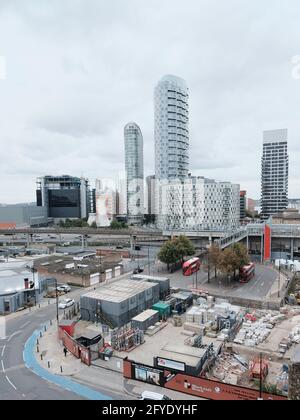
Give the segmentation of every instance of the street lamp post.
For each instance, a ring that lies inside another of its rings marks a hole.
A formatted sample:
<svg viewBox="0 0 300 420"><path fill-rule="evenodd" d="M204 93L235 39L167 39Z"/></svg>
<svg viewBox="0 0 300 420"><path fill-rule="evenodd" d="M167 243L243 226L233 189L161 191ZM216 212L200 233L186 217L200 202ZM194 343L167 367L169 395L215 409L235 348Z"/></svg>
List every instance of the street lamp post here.
<svg viewBox="0 0 300 420"><path fill-rule="evenodd" d="M151 275L150 266L150 246L148 243L148 271L149 277Z"/></svg>
<svg viewBox="0 0 300 420"><path fill-rule="evenodd" d="M58 287L57 280L55 277L55 283L56 299L56 313L57 325L59 322L59 315L58 300Z"/></svg>

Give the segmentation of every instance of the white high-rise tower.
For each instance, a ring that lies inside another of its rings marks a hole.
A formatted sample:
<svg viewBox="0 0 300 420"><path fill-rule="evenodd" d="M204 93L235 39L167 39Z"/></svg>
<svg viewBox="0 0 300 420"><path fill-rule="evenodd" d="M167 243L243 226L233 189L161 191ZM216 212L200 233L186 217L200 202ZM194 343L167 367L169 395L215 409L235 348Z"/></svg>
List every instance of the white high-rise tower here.
<svg viewBox="0 0 300 420"><path fill-rule="evenodd" d="M155 89L155 174L157 180L172 180L177 179L182 180L188 178L189 168L189 93L187 85L183 79L171 75L167 75L161 79Z"/></svg>
<svg viewBox="0 0 300 420"><path fill-rule="evenodd" d="M143 150L143 136L140 128L136 123L132 122L126 125L124 130L125 148L125 161L126 181L127 207L128 223L131 224L137 225L142 223L144 214L144 173Z"/></svg>

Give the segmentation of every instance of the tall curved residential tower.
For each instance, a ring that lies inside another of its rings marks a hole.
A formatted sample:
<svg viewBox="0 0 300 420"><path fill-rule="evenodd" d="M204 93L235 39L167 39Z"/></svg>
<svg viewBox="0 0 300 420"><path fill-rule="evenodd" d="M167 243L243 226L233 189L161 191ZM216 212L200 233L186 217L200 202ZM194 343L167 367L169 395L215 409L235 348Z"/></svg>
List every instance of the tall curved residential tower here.
<svg viewBox="0 0 300 420"><path fill-rule="evenodd" d="M136 225L141 224L143 220L144 210L144 173L143 150L143 136L140 128L136 123L132 122L126 125L124 130L125 148L125 160L127 205L128 223Z"/></svg>
<svg viewBox="0 0 300 420"><path fill-rule="evenodd" d="M182 180L188 177L189 168L189 91L186 83L183 79L171 75L167 75L162 78L155 88L155 168L157 180L169 180L178 179Z"/></svg>

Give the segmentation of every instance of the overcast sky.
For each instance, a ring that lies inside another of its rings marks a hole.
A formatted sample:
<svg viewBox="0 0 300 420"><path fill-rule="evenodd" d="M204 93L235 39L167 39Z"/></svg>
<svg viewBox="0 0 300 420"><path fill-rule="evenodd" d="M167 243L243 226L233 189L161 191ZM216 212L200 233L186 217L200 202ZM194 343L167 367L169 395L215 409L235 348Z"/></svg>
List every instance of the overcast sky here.
<svg viewBox="0 0 300 420"><path fill-rule="evenodd" d="M300 197L300 74L292 64L293 57L300 56L300 0L171 0L0 0L0 56L6 60L6 79L0 78L0 202L10 203L35 200L35 177L45 174L67 174L89 177L93 183L96 177L115 178L124 166L123 127L129 121L136 121L143 131L145 147L145 174L152 174L154 170L154 129L153 92L155 84L164 74L174 74L185 78L190 89L191 170L194 174L240 183L242 189L247 189L251 197L260 198L260 163L262 148L262 131L266 129L289 128L290 180L290 198Z"/></svg>

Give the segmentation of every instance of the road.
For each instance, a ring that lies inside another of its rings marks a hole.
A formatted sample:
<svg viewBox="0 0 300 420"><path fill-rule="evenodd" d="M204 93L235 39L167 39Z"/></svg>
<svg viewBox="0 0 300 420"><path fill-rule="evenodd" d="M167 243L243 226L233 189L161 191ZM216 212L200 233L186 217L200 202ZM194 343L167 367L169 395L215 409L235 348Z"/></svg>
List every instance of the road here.
<svg viewBox="0 0 300 420"><path fill-rule="evenodd" d="M224 294L224 297L235 297L247 299L255 299L262 300L266 299L275 282L277 285L278 277L278 273L272 267L259 264L256 264L256 276L246 284L242 284L237 281L232 280L229 282L227 278L221 277L215 279L213 270L212 269L210 284L207 283L208 279L208 274L204 271L200 271L197 276L197 282L198 288L202 288L209 291L211 293L219 293ZM156 266L155 271L155 275L165 276L170 278L171 286L175 288L191 289L195 287L196 283L196 275L189 277L184 277L181 270L171 274L167 272L166 267L162 264Z"/></svg>
<svg viewBox="0 0 300 420"><path fill-rule="evenodd" d="M0 341L0 400L78 400L82 398L75 394L48 382L37 376L24 365L23 356L24 345L30 336L44 323L55 318L56 309L54 304L38 310L27 314L17 314L12 317L8 317L6 328L6 339ZM122 393L108 391L104 388L98 387L96 391L100 392L114 399L129 399ZM79 296L80 292L72 292L72 297ZM102 372L99 368L99 376Z"/></svg>

